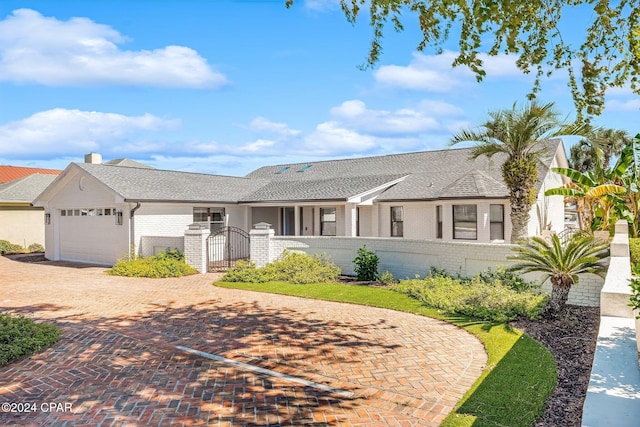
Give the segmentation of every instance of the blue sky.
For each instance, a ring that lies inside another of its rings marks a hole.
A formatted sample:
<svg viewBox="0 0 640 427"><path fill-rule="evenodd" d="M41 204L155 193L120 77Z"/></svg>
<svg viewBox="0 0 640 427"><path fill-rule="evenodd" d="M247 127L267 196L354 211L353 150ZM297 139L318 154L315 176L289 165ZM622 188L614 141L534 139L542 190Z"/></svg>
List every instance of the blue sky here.
<svg viewBox="0 0 640 427"><path fill-rule="evenodd" d="M85 153L99 152L105 160L126 157L160 168L240 176L262 165L446 148L453 132L483 123L489 110L511 107L514 102L524 103L533 79L518 72L513 57L486 58L487 78L479 85L469 70L450 67L454 53L415 52L420 35L409 19L404 32L396 35L389 27L380 63L374 69L359 70L368 53L370 30L364 15L354 27L348 23L334 0L297 0L293 8L285 9L284 0L102 1L23 1L3 0L0 4L0 164L63 169L72 161L81 162ZM605 113L595 123L638 133L640 98L623 88L608 95ZM544 81L540 101L555 102L563 116L573 115L573 105L562 72ZM584 28L584 15L574 14L576 28Z"/></svg>

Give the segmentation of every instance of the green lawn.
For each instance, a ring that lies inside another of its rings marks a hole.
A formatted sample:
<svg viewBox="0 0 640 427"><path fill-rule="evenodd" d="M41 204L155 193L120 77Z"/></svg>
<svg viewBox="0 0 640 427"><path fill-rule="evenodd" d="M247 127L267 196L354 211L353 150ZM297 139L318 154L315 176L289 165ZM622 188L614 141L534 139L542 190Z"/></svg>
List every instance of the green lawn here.
<svg viewBox="0 0 640 427"><path fill-rule="evenodd" d="M465 317L444 315L436 310L424 306L419 302L406 295L382 288L331 283L302 285L278 282L257 284L245 283L216 282L215 286L349 303L385 308L441 319L461 327L478 337L484 345L488 355L487 366L481 376L461 400L442 425L449 427L468 426L481 427L485 426L498 427L512 426L519 427L531 426L543 411L546 403L556 384L557 379L556 366L553 356L545 347L521 332L506 325L493 325Z"/></svg>

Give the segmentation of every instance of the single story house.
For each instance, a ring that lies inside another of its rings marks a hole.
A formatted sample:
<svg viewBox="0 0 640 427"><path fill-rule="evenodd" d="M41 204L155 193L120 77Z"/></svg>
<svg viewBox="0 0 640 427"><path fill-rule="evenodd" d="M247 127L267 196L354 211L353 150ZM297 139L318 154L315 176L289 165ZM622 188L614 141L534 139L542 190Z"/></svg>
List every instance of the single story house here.
<svg viewBox="0 0 640 427"><path fill-rule="evenodd" d="M192 222L204 224L213 232L225 226L234 226L247 231L256 223L271 223L277 235L380 237L456 241L509 243L511 229L508 190L501 177L502 157L470 159L471 148L451 149L262 167L243 177L223 176L152 169L134 164L102 164L99 157L89 155L83 163L71 163L55 181L34 200L34 206L42 207L50 218L46 228L46 256L50 259L112 264L132 250L146 256L171 246L182 250L184 232ZM548 157L540 167L538 200L531 213L529 235L538 235L544 228L560 231L564 228L564 204L561 198L544 198L544 190L563 185L563 177L550 171L551 167L568 167L565 151L560 139L546 142Z"/></svg>
<svg viewBox="0 0 640 427"><path fill-rule="evenodd" d="M0 240L5 240L26 247L32 244L45 245L45 214L43 207L35 207L30 204L55 178L62 171L56 170L9 166L0 166Z"/></svg>

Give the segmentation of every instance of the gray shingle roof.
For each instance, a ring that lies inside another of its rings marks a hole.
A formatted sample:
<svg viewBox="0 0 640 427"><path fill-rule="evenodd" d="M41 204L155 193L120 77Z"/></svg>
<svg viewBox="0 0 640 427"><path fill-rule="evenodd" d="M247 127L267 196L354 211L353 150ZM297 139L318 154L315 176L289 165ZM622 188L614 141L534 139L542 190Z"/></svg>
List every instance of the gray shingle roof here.
<svg viewBox="0 0 640 427"><path fill-rule="evenodd" d="M333 188L326 191L335 199L344 199L350 196L349 187L365 181L365 177L389 177L408 176L402 181L392 186L375 199L379 201L404 200L429 200L466 197L483 198L508 198L508 189L502 180L501 169L505 156L498 154L489 159L484 156L471 160L471 148L464 148L379 156L305 163L285 164L262 167L248 174L246 178L257 178L270 181L269 186L261 189L256 195L263 199L282 200L297 200L303 196L306 187L315 196L324 194L320 187L325 183ZM560 140L553 140L548 142L550 158L559 146ZM540 171L540 179L546 174L547 168L543 167ZM343 191L342 197L336 197L339 190Z"/></svg>
<svg viewBox="0 0 640 427"><path fill-rule="evenodd" d="M243 178L153 169L125 163L129 165L73 163L77 167L94 177L128 201L208 202L229 203L343 200L389 184L387 188L377 197L376 201L431 200L454 198L507 198L509 192L502 179L501 168L505 156L497 154L490 159L483 156L475 159L470 158L472 148L463 148L315 162L265 166L250 173ZM552 140L547 143L550 158L556 152L561 140ZM540 182L547 171L548 165L540 169ZM390 183L404 177L399 183Z"/></svg>
<svg viewBox="0 0 640 427"><path fill-rule="evenodd" d="M57 175L45 174L34 174L11 181L6 183L0 184L0 203L30 203L52 182L57 178Z"/></svg>
<svg viewBox="0 0 640 427"><path fill-rule="evenodd" d="M132 167L152 169L156 169L154 167L126 158L121 158L119 159L114 159L104 163L104 164L109 165L119 166Z"/></svg>
<svg viewBox="0 0 640 427"><path fill-rule="evenodd" d="M246 195L252 193L266 183L260 179L255 180L244 178L153 169L82 163L74 163L75 166L83 170L103 183L126 200L131 201L163 201L186 202L236 202Z"/></svg>
<svg viewBox="0 0 640 427"><path fill-rule="evenodd" d="M244 197L241 201L246 202L292 201L315 200L344 200L378 187L402 177L404 175L372 175L368 176L352 177L347 179L343 178L333 178L310 180L285 180L277 182L272 182L266 185L254 192Z"/></svg>

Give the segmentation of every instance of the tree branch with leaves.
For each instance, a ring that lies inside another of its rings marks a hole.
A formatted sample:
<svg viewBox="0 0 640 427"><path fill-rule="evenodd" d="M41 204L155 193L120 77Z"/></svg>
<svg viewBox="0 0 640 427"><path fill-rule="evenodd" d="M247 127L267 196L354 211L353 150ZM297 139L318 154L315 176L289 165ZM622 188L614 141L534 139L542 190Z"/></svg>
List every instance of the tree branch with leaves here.
<svg viewBox="0 0 640 427"><path fill-rule="evenodd" d="M605 94L609 88L629 86L634 93L640 94L640 0L622 0L615 2L600 0L530 0L526 1L460 0L340 0L341 7L348 22L353 24L364 14L368 14L372 34L368 57L362 68L372 67L380 61L383 50L383 40L388 24L397 32L403 31L408 20L415 20L421 32L421 40L416 41L416 50L425 51L429 46L436 53L442 53L446 41L457 41L459 53L451 65L465 66L473 71L479 82L487 75L480 54L485 53L491 56L502 54L514 55L519 69L526 74L533 73L536 77L528 99L533 99L541 88L542 77L551 77L558 69L568 72L570 90L580 119L601 114L604 108ZM565 28L563 18L581 12L593 18L581 28ZM581 41L576 45L567 40L563 31L570 31L573 37L581 37ZM286 0L286 6L291 7L295 0Z"/></svg>

